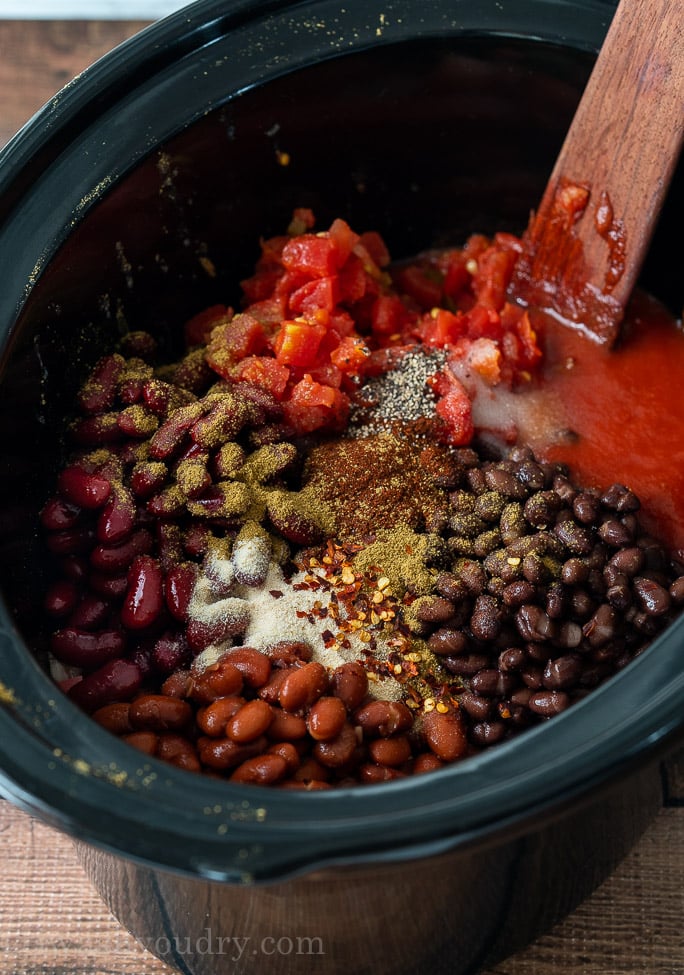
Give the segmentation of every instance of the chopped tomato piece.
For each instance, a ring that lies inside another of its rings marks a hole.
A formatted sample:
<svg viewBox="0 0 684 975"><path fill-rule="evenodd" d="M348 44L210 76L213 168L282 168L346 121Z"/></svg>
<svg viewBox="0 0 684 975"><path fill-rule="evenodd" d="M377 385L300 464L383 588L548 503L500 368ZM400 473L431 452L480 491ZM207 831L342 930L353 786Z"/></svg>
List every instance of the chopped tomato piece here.
<svg viewBox="0 0 684 975"><path fill-rule="evenodd" d="M283 398L290 376L290 369L270 356L250 356L241 361L236 367L234 375L237 380L252 383L268 390L278 399Z"/></svg>
<svg viewBox="0 0 684 975"><path fill-rule="evenodd" d="M224 305L214 305L195 315L184 324L184 335L186 344L190 347L200 346L206 343L212 330L218 325L227 323L232 317L232 310Z"/></svg>
<svg viewBox="0 0 684 975"><path fill-rule="evenodd" d="M274 350L277 360L283 364L303 368L311 366L315 363L320 343L326 331L324 327L297 321L285 321L277 333L274 340Z"/></svg>
<svg viewBox="0 0 684 975"><path fill-rule="evenodd" d="M340 266L345 263L359 239L358 235L352 231L347 222L338 218L333 221L329 231L330 238L335 244L339 254Z"/></svg>
<svg viewBox="0 0 684 975"><path fill-rule="evenodd" d="M284 403L285 419L298 433L307 433L323 427L342 428L346 422L349 406L348 397L341 391L317 382L308 373L292 389L290 399Z"/></svg>
<svg viewBox="0 0 684 975"><path fill-rule="evenodd" d="M374 301L371 312L371 325L373 333L380 338L385 338L401 332L407 320L407 309L398 296L392 295L379 295Z"/></svg>
<svg viewBox="0 0 684 975"><path fill-rule="evenodd" d="M263 324L246 312L235 316L231 321L219 325L213 329L208 344L206 357L210 367L225 378L230 378L233 366L248 355L257 355L265 349L267 337Z"/></svg>
<svg viewBox="0 0 684 975"><path fill-rule="evenodd" d="M425 345L440 347L453 344L466 334L468 320L462 313L453 313L445 309L439 308L424 316L422 320L422 325L418 333Z"/></svg>
<svg viewBox="0 0 684 975"><path fill-rule="evenodd" d="M470 443L474 434L474 428L472 414L472 404L465 389L456 378L452 377L450 384L450 390L436 403L436 412L448 424L447 441L456 446L462 446Z"/></svg>
<svg viewBox="0 0 684 975"><path fill-rule="evenodd" d="M471 343L467 355L468 361L472 368L490 385L495 385L501 381L501 353L497 344L492 339L480 338Z"/></svg>
<svg viewBox="0 0 684 975"><path fill-rule="evenodd" d="M312 234L304 234L289 241L283 249L282 256L283 266L291 270L303 271L311 275L322 277L331 275L337 271L341 265L339 250L335 242L328 236L320 236Z"/></svg>
<svg viewBox="0 0 684 975"><path fill-rule="evenodd" d="M370 352L362 338L347 336L341 340L338 346L330 354L331 361L341 372L354 375L360 373L367 362Z"/></svg>
<svg viewBox="0 0 684 975"><path fill-rule="evenodd" d="M289 301L289 308L293 314L313 314L318 310L323 309L329 312L333 310L339 301L339 284L337 276L328 276L308 281L290 294Z"/></svg>
<svg viewBox="0 0 684 975"><path fill-rule="evenodd" d="M440 304L443 294L443 276L437 268L412 264L400 269L395 276L396 285L399 290L416 301L423 310L430 310Z"/></svg>
<svg viewBox="0 0 684 975"><path fill-rule="evenodd" d="M390 262L390 255L385 243L381 235L374 231L369 231L361 234L359 241L360 247L367 252L368 255L377 267L381 269L388 266Z"/></svg>

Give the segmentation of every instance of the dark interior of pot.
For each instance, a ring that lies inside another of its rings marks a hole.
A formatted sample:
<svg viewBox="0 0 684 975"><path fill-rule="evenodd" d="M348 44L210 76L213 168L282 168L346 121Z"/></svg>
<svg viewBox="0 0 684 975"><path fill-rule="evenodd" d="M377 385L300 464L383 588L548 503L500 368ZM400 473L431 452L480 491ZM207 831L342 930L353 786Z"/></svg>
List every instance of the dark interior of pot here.
<svg viewBox="0 0 684 975"><path fill-rule="evenodd" d="M326 60L237 93L205 115L194 108L189 126L178 107L178 132L130 168L127 159L112 160L112 171L123 176L97 184L72 229L65 212L65 239L35 283L4 348L0 394L0 423L3 439L0 517L0 582L9 609L29 647L40 657L46 640L39 607L50 570L36 518L63 460L65 423L80 381L101 353L114 349L123 331L143 329L156 335L169 362L178 352L183 321L214 302L234 303L239 280L248 275L258 255L258 239L284 231L294 207L312 207L321 228L340 215L357 231L379 230L397 260L433 246L462 243L470 232L521 231L540 196L594 59L592 53L555 43L473 35L456 37L434 37L389 44ZM676 309L675 231L684 181L680 171L673 185L644 274L644 286Z"/></svg>

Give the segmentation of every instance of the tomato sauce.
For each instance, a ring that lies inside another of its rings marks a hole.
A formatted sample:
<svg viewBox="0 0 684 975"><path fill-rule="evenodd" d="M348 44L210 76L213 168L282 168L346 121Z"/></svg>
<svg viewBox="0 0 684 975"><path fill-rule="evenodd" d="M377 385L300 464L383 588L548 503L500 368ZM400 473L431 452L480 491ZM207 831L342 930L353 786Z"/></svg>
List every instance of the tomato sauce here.
<svg viewBox="0 0 684 975"><path fill-rule="evenodd" d="M620 341L611 349L548 317L537 314L539 333L544 335L545 355L541 395L537 405L546 417L552 417L555 431L547 429L536 449L547 459L567 462L575 480L588 486L601 487L618 480L638 494L643 504L641 518L645 526L675 548L684 547L684 332L658 301L643 294L637 294L631 303Z"/></svg>

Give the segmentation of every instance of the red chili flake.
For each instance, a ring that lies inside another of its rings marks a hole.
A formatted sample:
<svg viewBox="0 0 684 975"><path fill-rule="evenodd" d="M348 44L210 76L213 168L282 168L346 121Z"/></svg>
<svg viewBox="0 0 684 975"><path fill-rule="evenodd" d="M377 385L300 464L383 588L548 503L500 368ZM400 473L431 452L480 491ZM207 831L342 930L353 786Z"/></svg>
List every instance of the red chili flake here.
<svg viewBox="0 0 684 975"><path fill-rule="evenodd" d="M270 595L274 598L277 599L281 598L283 596L283 592L279 590L269 590Z"/></svg>

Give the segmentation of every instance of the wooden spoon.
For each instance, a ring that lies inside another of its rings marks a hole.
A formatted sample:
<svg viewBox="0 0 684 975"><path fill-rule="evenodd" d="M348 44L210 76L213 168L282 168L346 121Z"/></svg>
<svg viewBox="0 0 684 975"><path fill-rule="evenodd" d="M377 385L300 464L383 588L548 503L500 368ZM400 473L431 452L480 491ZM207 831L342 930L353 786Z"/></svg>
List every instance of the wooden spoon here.
<svg viewBox="0 0 684 975"><path fill-rule="evenodd" d="M621 0L539 206L523 236L523 251L513 276L512 291L523 300L554 311L567 323L585 329L594 338L609 345L616 339L627 302L636 282L670 180L679 155L684 135L684 0Z"/></svg>

